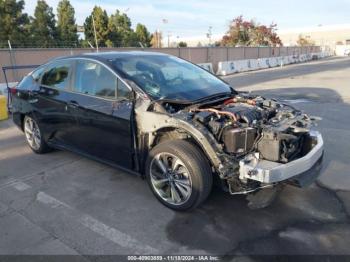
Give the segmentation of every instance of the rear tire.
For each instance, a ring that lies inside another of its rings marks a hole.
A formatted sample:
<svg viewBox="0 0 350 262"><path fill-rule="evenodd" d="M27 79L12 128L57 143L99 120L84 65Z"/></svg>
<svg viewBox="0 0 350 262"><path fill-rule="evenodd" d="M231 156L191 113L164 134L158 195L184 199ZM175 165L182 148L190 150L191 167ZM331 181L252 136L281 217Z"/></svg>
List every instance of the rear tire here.
<svg viewBox="0 0 350 262"><path fill-rule="evenodd" d="M203 203L211 192L213 180L211 169L207 159L199 149L191 143L184 140L173 140L163 142L154 147L150 152L146 163L145 172L148 183L153 193L160 202L166 206L177 211L181 211L193 209Z"/></svg>
<svg viewBox="0 0 350 262"><path fill-rule="evenodd" d="M25 134L26 140L29 146L32 150L34 152L38 154L43 154L48 152L52 150L51 149L47 144L43 138L43 136L40 127L37 123L37 122L33 117L29 116L25 116L23 122L23 129Z"/></svg>

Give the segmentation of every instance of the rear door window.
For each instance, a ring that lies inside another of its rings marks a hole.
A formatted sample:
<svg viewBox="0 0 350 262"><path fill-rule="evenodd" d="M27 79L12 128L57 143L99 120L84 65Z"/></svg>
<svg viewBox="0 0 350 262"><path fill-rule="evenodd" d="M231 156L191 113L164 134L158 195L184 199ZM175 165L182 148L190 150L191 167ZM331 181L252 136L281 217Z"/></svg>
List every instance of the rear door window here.
<svg viewBox="0 0 350 262"><path fill-rule="evenodd" d="M66 89L68 88L69 80L70 69L71 67L70 62L58 62L60 63L55 63L51 65L47 68L43 74L41 84L45 86L52 87L59 89Z"/></svg>

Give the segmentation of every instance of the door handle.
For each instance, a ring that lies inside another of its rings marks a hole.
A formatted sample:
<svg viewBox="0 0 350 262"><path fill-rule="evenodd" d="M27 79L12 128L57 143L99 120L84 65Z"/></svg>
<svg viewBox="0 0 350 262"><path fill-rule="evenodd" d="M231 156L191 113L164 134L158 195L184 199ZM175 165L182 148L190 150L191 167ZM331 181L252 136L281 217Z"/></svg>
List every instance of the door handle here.
<svg viewBox="0 0 350 262"><path fill-rule="evenodd" d="M67 104L68 106L76 108L77 107L79 107L79 103L78 102L74 100L70 100Z"/></svg>

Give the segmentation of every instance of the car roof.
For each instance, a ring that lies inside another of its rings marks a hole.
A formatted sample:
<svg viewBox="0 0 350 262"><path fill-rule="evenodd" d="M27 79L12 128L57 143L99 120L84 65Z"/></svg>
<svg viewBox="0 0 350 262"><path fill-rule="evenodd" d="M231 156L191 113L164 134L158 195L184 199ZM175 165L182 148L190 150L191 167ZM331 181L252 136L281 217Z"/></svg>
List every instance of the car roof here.
<svg viewBox="0 0 350 262"><path fill-rule="evenodd" d="M169 56L169 54L162 53L158 52L140 51L113 51L109 52L103 52L85 53L77 55L60 57L55 59L56 60L71 58L91 58L102 61L112 60L115 59L128 57L139 56L148 56L152 55L163 56Z"/></svg>

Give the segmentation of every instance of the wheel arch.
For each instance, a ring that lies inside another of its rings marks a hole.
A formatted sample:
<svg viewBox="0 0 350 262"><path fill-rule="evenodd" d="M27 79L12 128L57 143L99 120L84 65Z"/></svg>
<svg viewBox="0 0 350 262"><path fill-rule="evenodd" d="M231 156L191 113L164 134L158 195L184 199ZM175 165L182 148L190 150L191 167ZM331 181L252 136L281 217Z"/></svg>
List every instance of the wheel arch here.
<svg viewBox="0 0 350 262"><path fill-rule="evenodd" d="M37 118L36 120L34 112L21 112L20 114L19 112L19 117L22 131L24 131L24 121L26 116L30 117L37 121Z"/></svg>
<svg viewBox="0 0 350 262"><path fill-rule="evenodd" d="M212 143L197 129L189 125L183 124L173 125L169 123L158 128L149 133L148 134L148 150L150 150L162 142L172 140L181 139L189 141L199 149L207 159L212 167L216 170L218 170L221 164L221 161L216 152L214 148L213 141Z"/></svg>

